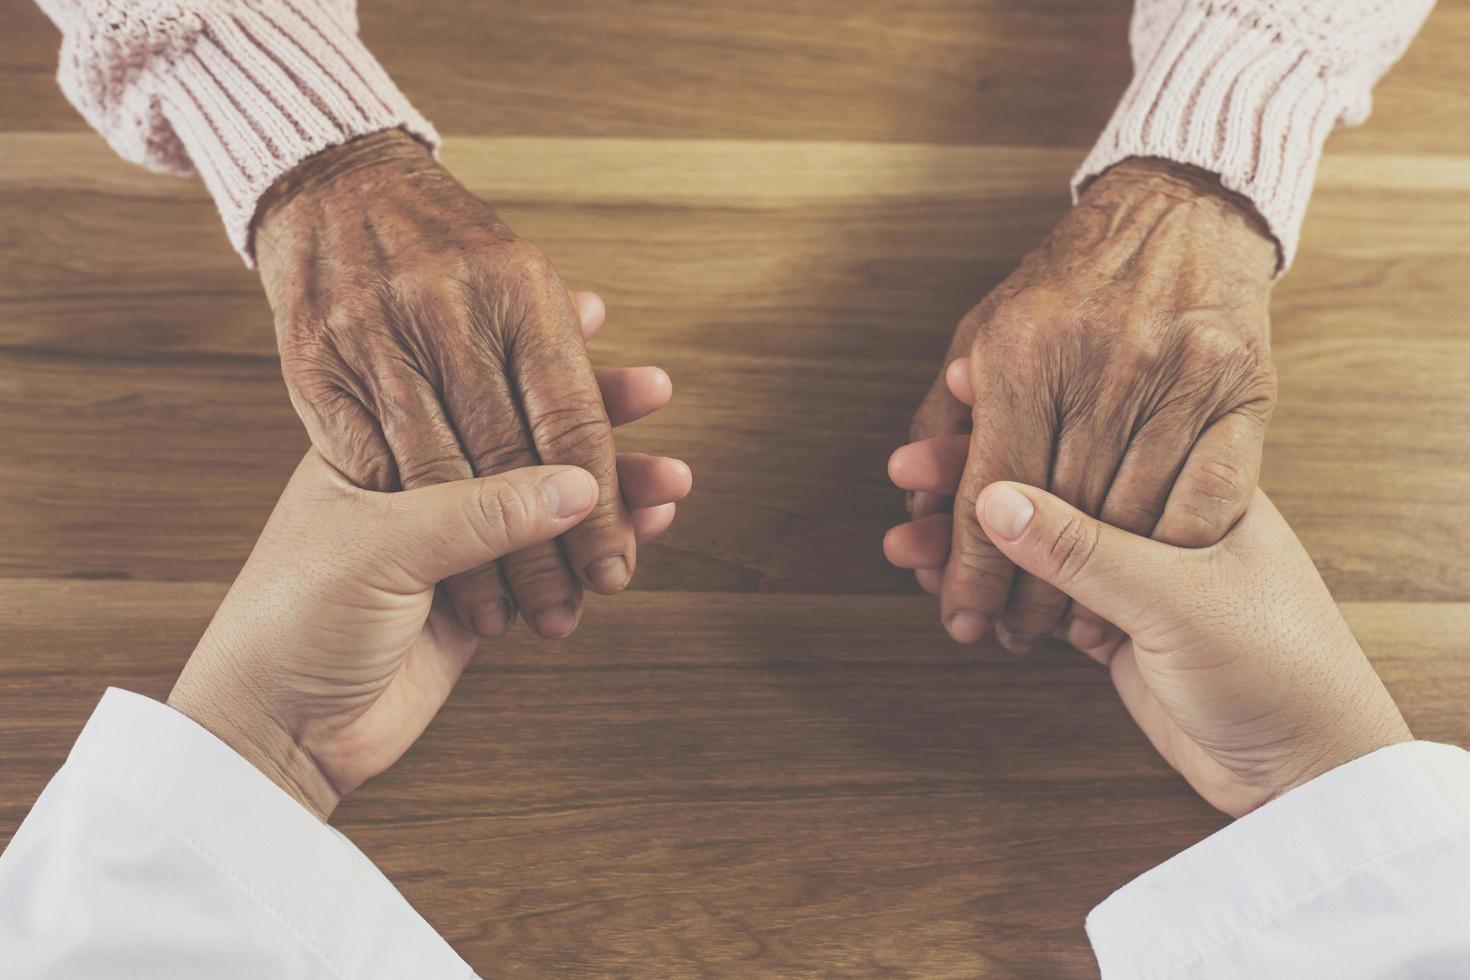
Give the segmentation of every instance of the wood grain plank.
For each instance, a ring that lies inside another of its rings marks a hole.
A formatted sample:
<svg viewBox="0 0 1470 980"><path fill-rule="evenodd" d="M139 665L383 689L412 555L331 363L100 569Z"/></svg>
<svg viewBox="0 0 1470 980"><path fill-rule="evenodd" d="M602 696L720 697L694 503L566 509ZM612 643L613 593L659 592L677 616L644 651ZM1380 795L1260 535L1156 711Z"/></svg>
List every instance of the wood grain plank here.
<svg viewBox="0 0 1470 980"><path fill-rule="evenodd" d="M531 642L521 630L477 658L446 710L402 763L346 802L336 820L483 975L1088 976L1093 970L1080 925L1087 909L1123 882L1222 824L1153 754L1116 702L1105 674L1085 659L1056 651L1018 662L990 648L963 650L944 640L922 598L643 593L601 603L574 638L560 645ZM0 686L0 842L10 834L65 752L105 684L162 697L223 590L207 583L0 581L0 648L11 651ZM1420 737L1470 742L1470 720L1459 707L1470 684L1470 605L1357 603L1344 607L1350 621Z"/></svg>

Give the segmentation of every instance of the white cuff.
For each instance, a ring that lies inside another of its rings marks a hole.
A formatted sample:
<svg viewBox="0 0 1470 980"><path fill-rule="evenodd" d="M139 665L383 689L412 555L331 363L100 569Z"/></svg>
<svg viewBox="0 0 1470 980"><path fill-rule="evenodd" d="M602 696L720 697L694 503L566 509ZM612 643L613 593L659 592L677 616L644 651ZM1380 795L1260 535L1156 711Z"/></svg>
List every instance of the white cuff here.
<svg viewBox="0 0 1470 980"><path fill-rule="evenodd" d="M1452 746L1411 741L1388 747L1328 772L1250 814L1122 887L1089 914L1086 928L1104 977L1249 976L1321 975L1338 977L1402 975L1405 968L1436 976L1436 964L1469 963L1470 923L1470 753Z"/></svg>
<svg viewBox="0 0 1470 980"><path fill-rule="evenodd" d="M4 959L25 976L183 976L204 962L209 976L239 976L261 968L275 975L351 978L468 978L474 974L363 854L341 835L318 820L206 729L166 706L127 691L108 689L64 763L0 861L0 909L10 907L0 928Z"/></svg>

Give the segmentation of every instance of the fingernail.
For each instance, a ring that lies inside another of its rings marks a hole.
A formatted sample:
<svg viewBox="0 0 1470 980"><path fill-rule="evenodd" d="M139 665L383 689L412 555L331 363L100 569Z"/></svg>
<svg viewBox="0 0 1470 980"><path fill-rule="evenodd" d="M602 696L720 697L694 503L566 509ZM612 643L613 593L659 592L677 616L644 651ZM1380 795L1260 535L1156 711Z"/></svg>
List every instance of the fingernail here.
<svg viewBox="0 0 1470 980"><path fill-rule="evenodd" d="M552 607L537 614L534 621L537 633L544 637L555 638L567 635L575 628L576 622L575 612L570 605L564 604Z"/></svg>
<svg viewBox="0 0 1470 980"><path fill-rule="evenodd" d="M975 643L983 637L988 625L986 617L973 611L962 610L952 614L945 622L945 627L952 638L959 643L968 644Z"/></svg>
<svg viewBox="0 0 1470 980"><path fill-rule="evenodd" d="M982 520L988 530L992 530L1009 540L1019 538L1026 528L1034 513L1033 504L1022 494L1007 484L994 485L984 493L982 503Z"/></svg>
<svg viewBox="0 0 1470 980"><path fill-rule="evenodd" d="M1017 656L1028 656L1038 651L1046 638L1041 635L1016 632L1008 627L1003 620L996 623L995 629L997 641L1008 652Z"/></svg>
<svg viewBox="0 0 1470 980"><path fill-rule="evenodd" d="M1066 638L1068 643L1079 650L1087 650L1097 646L1102 642L1105 636L1105 631L1101 625L1091 620L1074 618L1068 628Z"/></svg>
<svg viewBox="0 0 1470 980"><path fill-rule="evenodd" d="M514 616L514 608L508 600L503 598L477 608L473 614L476 634L483 636L501 636L508 630Z"/></svg>
<svg viewBox="0 0 1470 980"><path fill-rule="evenodd" d="M542 484L550 511L559 519L579 515L592 507L598 497L598 487L590 474L580 469L567 469L548 477Z"/></svg>
<svg viewBox="0 0 1470 980"><path fill-rule="evenodd" d="M598 591L605 593L617 592L625 587L630 579L627 560L622 555L615 555L596 560L588 565L586 571L587 577Z"/></svg>

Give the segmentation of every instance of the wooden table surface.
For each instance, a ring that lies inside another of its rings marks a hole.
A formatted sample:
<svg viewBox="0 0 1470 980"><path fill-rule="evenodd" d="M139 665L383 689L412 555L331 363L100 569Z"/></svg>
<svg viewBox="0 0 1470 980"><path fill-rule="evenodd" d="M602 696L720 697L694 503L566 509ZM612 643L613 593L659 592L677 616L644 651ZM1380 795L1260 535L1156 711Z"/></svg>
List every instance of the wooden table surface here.
<svg viewBox="0 0 1470 980"><path fill-rule="evenodd" d="M363 36L446 138L446 162L523 234L544 245L573 284L602 292L612 314L593 351L601 363L666 365L678 390L669 410L626 431L629 445L690 460L697 486L674 531L645 551L633 593L592 603L570 642L532 642L523 631L483 651L440 718L401 764L345 802L336 820L479 972L489 976L1093 976L1082 917L1114 887L1223 825L1146 747L1093 663L1057 650L1022 661L949 643L930 599L881 559L880 536L903 512L883 470L959 316L1006 273L1067 206L1066 181L1128 79L1127 0L748 0L744 2L363 0ZM306 441L286 399L264 298L230 251L202 188L117 162L54 87L55 31L27 0L0 0L0 773L0 843L14 831L107 684L162 697L246 553ZM1300 533L1419 736L1470 742L1470 97L1470 2L1442 0L1415 46L1377 90L1373 119L1329 144L1296 267L1277 289L1272 309L1281 392L1262 481Z"/></svg>

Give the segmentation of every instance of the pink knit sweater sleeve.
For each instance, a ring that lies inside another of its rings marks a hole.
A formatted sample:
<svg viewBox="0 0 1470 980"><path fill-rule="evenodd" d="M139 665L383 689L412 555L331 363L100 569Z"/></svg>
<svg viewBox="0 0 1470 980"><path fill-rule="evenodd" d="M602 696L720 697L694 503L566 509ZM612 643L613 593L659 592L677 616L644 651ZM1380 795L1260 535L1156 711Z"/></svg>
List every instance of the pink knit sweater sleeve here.
<svg viewBox="0 0 1470 980"><path fill-rule="evenodd" d="M1074 194L1107 168L1128 157L1157 157L1194 165L1218 174L1225 186L1252 200L1278 240L1282 269L1292 261L1323 144L1336 125L1357 125L1369 116L1372 87L1405 50L1431 9L1435 0L1136 0L1131 30L1134 77L1107 127L1073 180Z"/></svg>
<svg viewBox="0 0 1470 980"><path fill-rule="evenodd" d="M439 138L431 126L409 103L358 38L354 0L38 0L63 33L58 81L68 98L120 156L159 172L200 175L217 204L233 246L251 264L250 225L258 200L275 179L315 152L365 134L400 126L436 150Z"/></svg>

